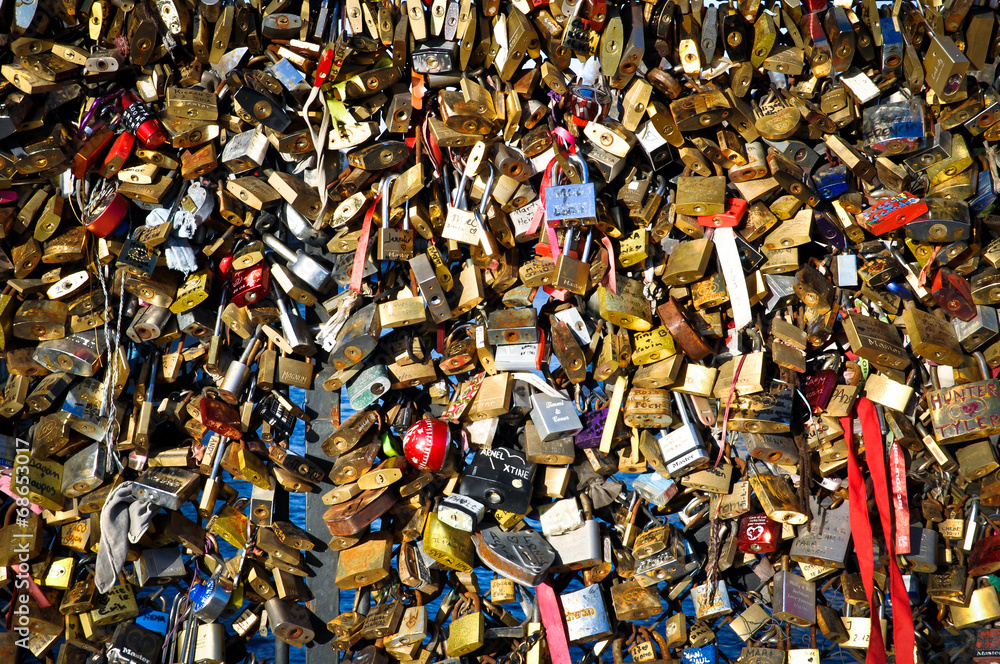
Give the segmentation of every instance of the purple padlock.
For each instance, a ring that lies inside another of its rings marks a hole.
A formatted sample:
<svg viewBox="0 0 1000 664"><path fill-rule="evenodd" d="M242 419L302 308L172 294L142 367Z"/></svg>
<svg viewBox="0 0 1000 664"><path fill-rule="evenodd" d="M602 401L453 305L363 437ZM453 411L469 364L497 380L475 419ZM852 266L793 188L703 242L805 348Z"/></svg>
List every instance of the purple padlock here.
<svg viewBox="0 0 1000 664"><path fill-rule="evenodd" d="M604 428L608 417L609 410L607 407L595 410L585 412L581 414L581 420L583 424L583 429L575 436L575 447L582 449L595 448L599 446L602 438Z"/></svg>

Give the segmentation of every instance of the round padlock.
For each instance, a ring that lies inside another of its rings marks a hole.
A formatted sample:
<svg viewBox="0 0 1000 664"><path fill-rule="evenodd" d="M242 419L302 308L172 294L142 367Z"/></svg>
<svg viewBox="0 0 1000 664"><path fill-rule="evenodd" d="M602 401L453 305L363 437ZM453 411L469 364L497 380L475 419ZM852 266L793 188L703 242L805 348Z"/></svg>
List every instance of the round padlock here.
<svg viewBox="0 0 1000 664"><path fill-rule="evenodd" d="M450 429L446 423L440 420L428 418L420 420L412 425L404 435L404 453L409 462L418 468L434 471L440 470L444 464L451 439Z"/></svg>

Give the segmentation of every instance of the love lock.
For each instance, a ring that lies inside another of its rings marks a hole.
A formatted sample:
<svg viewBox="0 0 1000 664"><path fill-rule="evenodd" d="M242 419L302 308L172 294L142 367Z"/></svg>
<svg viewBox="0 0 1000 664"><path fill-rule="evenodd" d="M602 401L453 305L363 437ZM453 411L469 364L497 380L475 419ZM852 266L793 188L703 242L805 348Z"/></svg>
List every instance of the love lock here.
<svg viewBox="0 0 1000 664"><path fill-rule="evenodd" d="M679 513L679 517L684 526L684 530L686 531L691 529L708 516L710 498L706 495L693 496Z"/></svg>

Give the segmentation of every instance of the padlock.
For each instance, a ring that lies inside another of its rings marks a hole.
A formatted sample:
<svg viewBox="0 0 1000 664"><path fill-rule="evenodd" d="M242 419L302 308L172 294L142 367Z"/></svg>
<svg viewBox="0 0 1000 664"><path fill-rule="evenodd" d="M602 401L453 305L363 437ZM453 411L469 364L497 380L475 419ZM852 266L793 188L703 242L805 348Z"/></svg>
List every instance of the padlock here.
<svg viewBox="0 0 1000 664"><path fill-rule="evenodd" d="M673 396L682 425L677 429L661 434L658 441L660 453L664 462L664 470L669 477L676 477L687 474L708 464L708 455L704 448L696 426L691 420L683 397L675 392Z"/></svg>
<svg viewBox="0 0 1000 664"><path fill-rule="evenodd" d="M305 607L300 604L275 597L265 602L265 609L268 615L268 620L275 637L291 645L298 647L310 642L316 636L309 624L309 614Z"/></svg>
<svg viewBox="0 0 1000 664"><path fill-rule="evenodd" d="M1000 611L1000 604L997 597L995 588L987 583L980 582L972 592L968 607L951 605L951 618L954 625L958 628L988 624Z"/></svg>
<svg viewBox="0 0 1000 664"><path fill-rule="evenodd" d="M446 651L450 657L457 657L474 652L484 645L485 633L485 616L480 609L481 601L477 594L462 598L457 602L452 610L452 619L446 646Z"/></svg>
<svg viewBox="0 0 1000 664"><path fill-rule="evenodd" d="M577 157L571 157L568 162L580 170L574 174L582 183L576 184L551 186L545 190L545 217L550 222L573 222L585 224L597 220L595 185L589 181L589 171L584 160Z"/></svg>
<svg viewBox="0 0 1000 664"><path fill-rule="evenodd" d="M584 513L583 525L575 530L557 535L553 535L547 538L557 556L555 564L558 569L583 569L594 565L600 562L601 558L600 546L601 542L598 524L593 518L590 500L586 495L581 495L580 500Z"/></svg>
<svg viewBox="0 0 1000 664"><path fill-rule="evenodd" d="M570 227L566 233L563 249L558 258L554 278L551 285L556 288L563 288L573 293L582 295L586 292L590 278L590 267L588 261L591 248L592 236L592 231L588 230L587 237L579 259L573 258L567 255L573 246L574 228Z"/></svg>
<svg viewBox="0 0 1000 664"><path fill-rule="evenodd" d="M570 644L586 643L610 636L612 632L609 618L607 614L606 602L600 584L595 584L564 594L561 599L566 622L567 634Z"/></svg>
<svg viewBox="0 0 1000 664"><path fill-rule="evenodd" d="M464 476L466 480L460 486L460 492L485 504L488 509L502 509L509 512L520 514L526 513L529 507L530 493L537 467L534 463L528 462L522 452L509 448L498 447L491 450L479 450L467 468ZM499 464L503 468L499 472L495 467Z"/></svg>
<svg viewBox="0 0 1000 664"><path fill-rule="evenodd" d="M532 409L530 415L540 440L544 442L569 436L574 436L583 429L573 401L535 392L530 398Z"/></svg>

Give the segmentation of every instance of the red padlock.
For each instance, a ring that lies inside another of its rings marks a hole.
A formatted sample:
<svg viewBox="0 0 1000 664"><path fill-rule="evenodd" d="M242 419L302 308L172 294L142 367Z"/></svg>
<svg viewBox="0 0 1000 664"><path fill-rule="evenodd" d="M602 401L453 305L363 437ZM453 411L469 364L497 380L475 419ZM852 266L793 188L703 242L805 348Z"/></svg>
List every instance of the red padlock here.
<svg viewBox="0 0 1000 664"><path fill-rule="evenodd" d="M112 145L99 172L102 177L109 179L117 174L121 169L131 154L135 141L135 137L128 132L123 132L117 138Z"/></svg>
<svg viewBox="0 0 1000 664"><path fill-rule="evenodd" d="M839 366L840 356L834 356L829 362L829 366L825 366L806 377L803 387L803 392L814 413L818 414L825 410L828 405L838 381L839 376L836 370Z"/></svg>
<svg viewBox="0 0 1000 664"><path fill-rule="evenodd" d="M928 208L926 203L906 192L904 192L882 201L877 205L866 210L858 217L859 224L870 232L876 235L881 235L901 227L927 213Z"/></svg>
<svg viewBox="0 0 1000 664"><path fill-rule="evenodd" d="M243 307L265 299L270 293L269 289L270 281L270 269L266 262L262 262L248 268L232 270L232 276L230 281L231 295L231 301L238 306Z"/></svg>
<svg viewBox="0 0 1000 664"><path fill-rule="evenodd" d="M761 513L743 516L740 522L738 533L737 548L744 553L769 553L775 551L781 540L781 524L770 519L766 514Z"/></svg>
<svg viewBox="0 0 1000 664"><path fill-rule="evenodd" d="M741 221L747 209L747 201L740 198L725 198L725 210L721 214L697 216L697 221L701 226L714 228L725 227L736 227Z"/></svg>
<svg viewBox="0 0 1000 664"><path fill-rule="evenodd" d="M451 439L450 429L446 423L438 419L426 418L418 421L409 427L404 436L403 441L404 453L408 461L418 468L433 471L439 471L444 465Z"/></svg>
<svg viewBox="0 0 1000 664"><path fill-rule="evenodd" d="M90 201L85 212L86 223L85 228L91 233L100 238L104 238L111 234L124 218L128 210L129 204L127 199L120 195L114 189L109 189L105 194Z"/></svg>
<svg viewBox="0 0 1000 664"><path fill-rule="evenodd" d="M229 281L232 271L233 254L228 254L220 259L218 266L218 272L221 283L226 283Z"/></svg>
<svg viewBox="0 0 1000 664"><path fill-rule="evenodd" d="M591 0L590 23L590 28L598 32L601 31L607 18L606 0ZM548 5L548 2L536 4L536 6L541 6Z"/></svg>
<svg viewBox="0 0 1000 664"><path fill-rule="evenodd" d="M149 109L134 93L127 91L122 94L121 101L123 110L121 120L127 131L135 135L144 146L149 149L156 149L165 143L167 139L167 134L160 122Z"/></svg>
<svg viewBox="0 0 1000 664"><path fill-rule="evenodd" d="M973 301L971 289L968 281L949 268L941 267L934 275L931 286L931 295L937 304L949 314L964 321L969 321L976 317L978 309Z"/></svg>
<svg viewBox="0 0 1000 664"><path fill-rule="evenodd" d="M319 61L314 77L314 87L320 87L327 82L334 60L334 54L335 52L333 48L326 48L323 52Z"/></svg>

